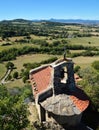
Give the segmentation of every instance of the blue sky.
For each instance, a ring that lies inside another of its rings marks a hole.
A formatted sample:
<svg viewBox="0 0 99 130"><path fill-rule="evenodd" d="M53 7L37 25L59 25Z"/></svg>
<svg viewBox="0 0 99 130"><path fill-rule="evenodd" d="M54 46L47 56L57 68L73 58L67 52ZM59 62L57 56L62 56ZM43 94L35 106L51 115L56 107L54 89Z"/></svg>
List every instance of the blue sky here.
<svg viewBox="0 0 99 130"><path fill-rule="evenodd" d="M61 19L95 19L93 20L98 19L99 21L99 0L0 0L0 20L16 19L20 18L32 20L35 19L48 19L52 18Z"/></svg>

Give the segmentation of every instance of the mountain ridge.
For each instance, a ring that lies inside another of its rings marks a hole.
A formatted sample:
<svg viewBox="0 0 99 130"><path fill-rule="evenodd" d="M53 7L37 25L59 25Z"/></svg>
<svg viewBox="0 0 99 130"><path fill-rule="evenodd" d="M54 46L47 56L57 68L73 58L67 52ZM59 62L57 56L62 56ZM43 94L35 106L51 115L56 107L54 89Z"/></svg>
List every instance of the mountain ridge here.
<svg viewBox="0 0 99 130"><path fill-rule="evenodd" d="M23 19L18 19L8 20L4 20L0 21L1 22L13 22L11 21L16 22L40 22L45 21L52 22L65 23L71 23L84 24L99 24L99 20L91 20L77 19L56 19L52 18L50 19L35 19L31 20Z"/></svg>
<svg viewBox="0 0 99 130"><path fill-rule="evenodd" d="M54 19L52 18L48 21L55 22L68 23L74 23L87 24L99 24L99 20L90 20L86 19L88 20L80 19Z"/></svg>

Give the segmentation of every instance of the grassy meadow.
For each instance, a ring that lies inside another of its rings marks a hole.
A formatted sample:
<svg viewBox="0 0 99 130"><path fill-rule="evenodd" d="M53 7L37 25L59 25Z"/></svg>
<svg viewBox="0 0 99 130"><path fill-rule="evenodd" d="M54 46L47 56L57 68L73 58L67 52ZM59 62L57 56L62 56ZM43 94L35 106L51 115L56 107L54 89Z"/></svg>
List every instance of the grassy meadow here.
<svg viewBox="0 0 99 130"><path fill-rule="evenodd" d="M99 56L87 57L80 56L80 57L73 58L73 60L75 64L75 65L79 65L81 68L85 68L91 66L91 65L93 62L98 60L99 62Z"/></svg>
<svg viewBox="0 0 99 130"><path fill-rule="evenodd" d="M70 44L74 45L78 45L89 46L94 46L99 48L99 37L94 37L96 36L92 37L88 37L76 38L72 38L68 40Z"/></svg>
<svg viewBox="0 0 99 130"><path fill-rule="evenodd" d="M25 55L17 57L17 59L10 62L13 62L15 66L16 67L18 72L20 72L21 69L23 69L23 64L26 63L32 63L37 62L38 63L44 60L46 60L53 57L53 55L41 54L32 54L28 55Z"/></svg>

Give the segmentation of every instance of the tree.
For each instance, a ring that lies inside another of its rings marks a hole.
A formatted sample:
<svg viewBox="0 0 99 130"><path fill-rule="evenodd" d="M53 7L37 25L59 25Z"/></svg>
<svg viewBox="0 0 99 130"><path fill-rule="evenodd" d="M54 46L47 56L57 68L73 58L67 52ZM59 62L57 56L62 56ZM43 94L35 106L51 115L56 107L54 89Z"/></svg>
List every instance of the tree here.
<svg viewBox="0 0 99 130"><path fill-rule="evenodd" d="M22 93L18 94L19 95L14 95L14 96L10 94L7 90L5 86L1 86L0 84L0 130L23 130L21 129L26 128L29 123L28 119L27 118L28 113L26 104L23 103L23 98Z"/></svg>
<svg viewBox="0 0 99 130"><path fill-rule="evenodd" d="M9 69L13 69L14 68L14 64L12 62L8 62L6 65L6 68Z"/></svg>
<svg viewBox="0 0 99 130"><path fill-rule="evenodd" d="M17 79L19 74L18 74L17 70L15 73L14 71L13 78Z"/></svg>

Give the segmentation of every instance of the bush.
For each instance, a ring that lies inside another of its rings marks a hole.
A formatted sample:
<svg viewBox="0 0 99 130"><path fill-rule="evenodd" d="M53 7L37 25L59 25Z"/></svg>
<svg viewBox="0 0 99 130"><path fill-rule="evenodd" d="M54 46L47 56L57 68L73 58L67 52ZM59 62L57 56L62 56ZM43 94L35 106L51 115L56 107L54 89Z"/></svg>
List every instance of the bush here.
<svg viewBox="0 0 99 130"><path fill-rule="evenodd" d="M14 68L14 64L12 62L8 62L6 65L6 68L9 69L13 69Z"/></svg>
<svg viewBox="0 0 99 130"><path fill-rule="evenodd" d="M80 70L80 66L75 66L74 71L75 73L79 71Z"/></svg>
<svg viewBox="0 0 99 130"><path fill-rule="evenodd" d="M97 70L99 71L99 61L95 61L92 63L92 67Z"/></svg>
<svg viewBox="0 0 99 130"><path fill-rule="evenodd" d="M19 74L17 73L19 72L14 72L13 77L13 78L17 79Z"/></svg>

